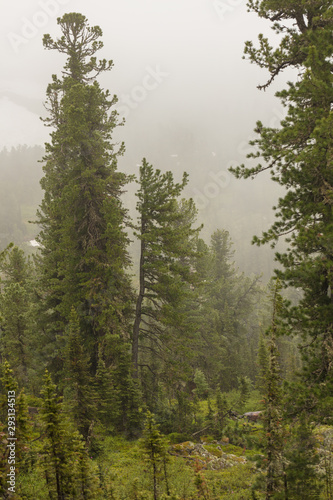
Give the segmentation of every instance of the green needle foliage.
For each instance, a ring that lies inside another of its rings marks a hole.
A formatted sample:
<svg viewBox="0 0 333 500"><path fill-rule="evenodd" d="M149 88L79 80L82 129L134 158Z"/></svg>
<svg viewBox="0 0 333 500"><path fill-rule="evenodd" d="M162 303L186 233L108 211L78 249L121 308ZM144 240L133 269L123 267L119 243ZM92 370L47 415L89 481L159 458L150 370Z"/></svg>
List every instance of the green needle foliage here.
<svg viewBox="0 0 333 500"><path fill-rule="evenodd" d="M10 245L4 252L0 261L0 271L2 274L2 288L0 292L0 316L1 324L0 329L1 333L0 338L0 352L3 357L7 359L14 368L15 374L21 386L29 383L30 368L32 361L32 353L34 342L32 315L32 263L27 259L22 250L15 246Z"/></svg>
<svg viewBox="0 0 333 500"><path fill-rule="evenodd" d="M63 406L56 391L56 387L52 382L50 374L46 371L44 379L44 384L41 391L42 403L40 419L42 424L43 438L42 449L40 455L40 460L50 499L55 500L64 500L68 498L89 499L98 498L99 484L96 480L96 472L89 460L82 436L73 428L63 412Z"/></svg>
<svg viewBox="0 0 333 500"><path fill-rule="evenodd" d="M160 482L164 481L165 483L167 495L170 494L169 490L167 470L166 463L167 465L167 446L165 441L159 430L154 417L151 412L148 411L146 415L146 420L144 428L143 437L141 440L141 444L142 450L151 469L152 474L153 496L154 500L158 500L160 498L158 486Z"/></svg>
<svg viewBox="0 0 333 500"><path fill-rule="evenodd" d="M265 482L265 499L278 498L277 494L283 490L284 484L284 460L283 456L284 436L284 431L282 423L282 396L280 368L278 359L279 355L276 342L279 326L278 314L281 308L282 299L279 293L281 286L277 279L272 293L273 310L268 347L268 366L264 374L264 410L263 422L264 432L264 457L261 461L260 466L266 473L258 478L258 483Z"/></svg>
<svg viewBox="0 0 333 500"><path fill-rule="evenodd" d="M266 89L285 68L298 69L297 83L289 82L287 88L276 93L287 110L286 118L282 120L280 128L269 128L258 122L255 131L258 138L250 143L256 148L247 157L254 159L262 158L263 162L252 168L243 165L232 170L237 177L253 177L265 170L269 170L273 179L286 189L286 195L280 198L276 210L276 221L261 238L255 237L253 241L259 245L270 241L273 247L279 238L285 236L289 246L284 253L276 253L276 259L283 267L276 272L285 287L289 286L301 289L303 293L299 305L288 309L286 315L291 332L300 332L304 340L302 351L304 360L308 390L314 395L320 384L321 390L317 400L322 400L329 395L332 388L332 333L333 311L332 303L333 273L333 256L332 252L333 232L333 115L332 111L333 93L333 36L333 8L331 0L261 0L250 0L247 6L261 17L268 20L276 34L281 35L281 42L275 49L263 35L259 35L259 47L255 48L252 42L246 42L245 54L252 62L269 71L270 77L266 84L260 85L259 89Z"/></svg>
<svg viewBox="0 0 333 500"><path fill-rule="evenodd" d="M196 210L192 200L178 200L187 183L188 175L184 173L181 183L175 183L171 171L164 173L150 165L143 159L140 173L137 209L139 213L139 219L138 224L135 228L135 234L140 241L141 247L140 251L139 292L137 296L135 319L133 327L132 344L132 360L134 371L137 377L140 358L139 351L143 349L154 353L156 357L164 359L168 344L170 330L175 327L180 330L184 321L184 312L182 308L191 292L190 284L194 281L194 274L191 267L191 258L196 255L195 241L197 234L201 228L192 228L196 218ZM149 345L140 343L141 338L149 341Z"/></svg>
<svg viewBox="0 0 333 500"><path fill-rule="evenodd" d="M124 228L126 213L120 200L123 187L128 180L125 175L117 172L117 159L124 151L123 143L118 150L112 143L112 133L117 123L117 114L111 108L118 100L100 87L95 77L112 68L112 61L97 61L95 54L104 46L100 39L102 32L98 26L90 27L82 14L70 13L57 20L63 35L55 41L48 35L44 35L44 48L65 54L67 58L62 77L53 76L53 80L47 89L47 105L49 113L46 124L54 127L50 143L46 144L44 175L41 184L44 191L44 197L38 213L38 222L42 228L39 238L42 248L42 282L44 286L43 314L41 324L45 333L44 344L52 343L48 351L54 372L61 372L63 361L61 338L69 321L71 309L74 305L78 315L85 346L91 357L91 373L96 374L100 341L111 336L111 343L117 339L120 343L124 335L129 308L130 286L124 269L130 264L126 248L128 241ZM107 364L114 362L114 353L109 350Z"/></svg>
<svg viewBox="0 0 333 500"><path fill-rule="evenodd" d="M322 479L318 474L319 457L317 448L318 444L315 440L313 433L313 426L310 422L308 416L302 413L291 428L292 432L286 444L285 455L287 464L285 468L286 482L286 486L288 498L300 500L306 498L310 500L320 498L320 492L322 491L323 483Z"/></svg>
<svg viewBox="0 0 333 500"><path fill-rule="evenodd" d="M79 319L73 307L71 312L68 330L68 335L66 348L65 371L66 369L65 388L65 402L77 426L78 430L87 440L90 426L94 418L95 403L92 388L92 379L89 368L89 357L85 351L79 325Z"/></svg>

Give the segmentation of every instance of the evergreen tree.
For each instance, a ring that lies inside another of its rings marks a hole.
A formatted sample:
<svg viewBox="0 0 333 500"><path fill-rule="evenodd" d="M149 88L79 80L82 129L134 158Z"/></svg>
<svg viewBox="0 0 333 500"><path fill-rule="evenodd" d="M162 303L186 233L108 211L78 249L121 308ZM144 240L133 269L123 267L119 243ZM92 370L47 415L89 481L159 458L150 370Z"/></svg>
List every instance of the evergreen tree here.
<svg viewBox="0 0 333 500"><path fill-rule="evenodd" d="M277 280L272 291L273 312L268 345L268 369L266 373L264 396L264 414L263 418L264 434L264 458L261 462L260 467L265 470L265 475L259 478L259 482L264 479L265 485L266 500L277 497L275 496L284 489L283 475L284 467L283 446L284 430L282 424L282 400L281 379L278 358L279 354L277 348L276 339L279 329L279 312L281 308L282 299L279 293L281 286Z"/></svg>
<svg viewBox="0 0 333 500"><path fill-rule="evenodd" d="M135 374L138 374L140 339L148 339L151 345L144 345L141 341L141 349L153 351L157 357L163 357L162 353L165 349L167 333L173 327L177 326L178 332L182 327L182 321L184 317L182 307L190 290L189 284L193 281L190 258L195 255L194 239L200 228L196 229L192 228L196 215L196 210L192 200L177 201L187 182L187 174L183 174L182 183L175 183L171 172L162 173L159 169L156 170L143 159L140 174L137 209L139 213L139 224L135 228L135 235L139 238L141 247L140 254L139 285L132 339L132 360Z"/></svg>
<svg viewBox="0 0 333 500"><path fill-rule="evenodd" d="M238 378L239 392L240 392L239 399L239 405L242 412L244 411L244 407L250 396L251 388L251 380L246 376L241 376Z"/></svg>
<svg viewBox="0 0 333 500"><path fill-rule="evenodd" d="M44 445L42 453L43 468L49 493L51 499L63 500L65 496L71 493L71 477L69 467L69 458L66 453L65 435L66 433L64 427L63 416L61 413L61 404L56 393L56 387L52 382L50 374L46 371L44 381L44 385L41 391L43 399L41 411L41 419L45 436Z"/></svg>
<svg viewBox="0 0 333 500"><path fill-rule="evenodd" d="M254 242L262 244L270 241L273 247L280 237L287 236L288 248L284 253L276 253L276 259L283 266L277 273L284 285L301 289L303 294L299 304L288 309L286 314L291 331L302 334L304 342L302 349L305 365L306 385L311 398L320 401L332 391L332 323L333 319L332 296L332 206L333 180L332 176L333 144L332 138L333 122L332 106L333 98L332 73L333 69L332 48L333 7L331 0L302 1L250 0L248 6L261 17L270 21L276 34L283 36L278 47L272 47L263 35L259 35L259 48L255 48L251 42L246 42L245 53L252 62L269 71L270 77L266 84L260 85L259 89L266 89L284 69L295 68L299 71L297 83L289 82L287 88L276 93L288 111L279 128L268 128L258 121L256 131L258 138L250 143L257 149L248 155L249 158L262 158L263 162L252 168L243 165L232 170L239 177L253 177L265 170L270 170L273 181L277 182L287 190L285 196L279 199L275 223L261 238L255 237ZM320 418L325 418L332 409L324 407Z"/></svg>
<svg viewBox="0 0 333 500"><path fill-rule="evenodd" d="M84 500L96 498L100 492L98 483L95 479L96 472L90 462L82 438L77 430L73 429L65 416L60 399L56 392L56 387L52 382L50 374L46 371L44 379L44 384L41 391L42 399L42 404L40 416L43 433L43 444L40 457L41 464L46 482L50 500L64 500L68 498L76 498Z"/></svg>
<svg viewBox="0 0 333 500"><path fill-rule="evenodd" d="M21 473L28 469L28 458L29 444L32 437L32 430L28 412L28 406L27 397L25 393L23 388L18 395L16 402L16 435L17 439L16 454L16 461L18 469Z"/></svg>
<svg viewBox="0 0 333 500"><path fill-rule="evenodd" d="M122 348L117 351L117 365L112 371L112 382L117 391L116 397L109 410L112 416L115 409L116 428L118 431L126 433L128 437L138 436L140 432L142 420L142 415L140 411L141 403L141 392L137 380L132 375L130 344L125 344L126 349Z"/></svg>
<svg viewBox="0 0 333 500"><path fill-rule="evenodd" d="M267 341L261 333L259 341L257 359L258 369L258 373L256 383L257 388L264 394L269 368L269 357L268 352Z"/></svg>
<svg viewBox="0 0 333 500"><path fill-rule="evenodd" d="M317 445L313 433L313 427L309 421L309 417L303 413L299 417L290 427L291 432L286 446L285 453L286 465L285 469L286 481L286 489L287 497L291 499L303 500L304 498L311 499L315 499L320 498L320 494L323 485L321 480L318 476L316 469L319 463L319 456L317 452Z"/></svg>
<svg viewBox="0 0 333 500"><path fill-rule="evenodd" d="M224 391L237 387L237 377L248 373L254 359L248 355L248 350L257 342L257 338L253 335L257 319L255 315L255 302L260 292L257 284L259 277L247 278L242 274L238 274L231 259L233 255L232 245L228 231L224 230L218 230L213 233L209 247L199 240L198 246L201 250L201 255L197 257L195 265L198 275L197 300L193 304L189 313L196 328L197 334L194 343L196 350L196 363L204 373L211 387L221 387ZM247 364L243 363L241 359L247 359Z"/></svg>
<svg viewBox="0 0 333 500"><path fill-rule="evenodd" d="M118 421L119 422L121 410L119 407L120 406L119 395L119 389L116 388L113 379L111 370L106 368L105 362L103 358L103 349L99 348L99 357L96 375L94 379L96 399L97 399L96 409L96 413L100 422L102 423L105 429L110 429L113 423L114 427Z"/></svg>
<svg viewBox="0 0 333 500"><path fill-rule="evenodd" d="M79 319L73 307L68 328L68 336L66 350L65 368L66 372L65 387L65 403L69 410L80 433L87 439L90 426L94 418L95 408L94 395L92 389L92 379L89 368L89 357L85 351L80 332Z"/></svg>
<svg viewBox="0 0 333 500"><path fill-rule="evenodd" d="M27 453L31 436L31 427L29 422L27 401L23 389L18 393L18 385L13 372L7 360L5 360L1 366L0 407L0 463L1 467L0 480L0 490L1 498L7 498L12 497L8 490L9 468L14 466L17 474L26 471ZM15 449L14 462L10 461L9 457L10 448L15 442Z"/></svg>
<svg viewBox="0 0 333 500"><path fill-rule="evenodd" d="M154 500L158 500L159 496L159 490L158 486L160 481L161 475L166 483L167 495L169 495L168 479L166 467L167 454L166 449L166 444L161 433L160 432L153 415L148 411L146 415L146 419L143 436L141 443L142 450L152 471L153 495ZM164 471L164 475L162 474L162 470Z"/></svg>
<svg viewBox="0 0 333 500"><path fill-rule="evenodd" d="M91 357L91 373L96 374L98 359L98 349L102 340L111 337L110 343L123 340L129 308L130 286L125 271L129 261L126 249L128 239L124 229L126 214L119 197L128 178L117 171L117 157L123 153L123 145L117 150L111 141L112 132L117 123L117 112L110 110L117 100L115 96L110 99L109 91L103 91L96 80L97 76L112 68L112 61L102 60L98 62L94 54L104 46L101 40L102 30L97 26L91 28L82 14L70 13L57 20L63 35L55 41L48 35L44 36L43 43L46 50L54 50L67 56L62 78L53 75L53 80L47 89L47 103L49 114L46 124L54 127L50 143L46 144L44 175L41 184L44 191L44 197L38 213L38 222L42 228L39 238L41 244L42 262L41 280L44 285L43 320L45 351L50 357L55 353L50 361L55 371L61 370L63 362L63 344L61 340L69 320L72 306L77 310L85 346ZM114 353L109 350L108 366L114 362ZM47 346L50 338L51 346Z"/></svg>
<svg viewBox="0 0 333 500"><path fill-rule="evenodd" d="M33 339L32 302L32 267L31 262L27 260L22 250L15 246L10 245L3 254L0 264L0 270L2 274L2 291L0 294L0 327L1 331L0 342L0 353L3 358L6 358L15 369L15 373L21 385L28 383L28 374L32 361Z"/></svg>
<svg viewBox="0 0 333 500"><path fill-rule="evenodd" d="M8 446L13 443L13 440L8 440L9 437L14 438L16 429L15 422L8 422L8 400L12 400L13 395L16 398L18 394L18 385L13 375L13 371L10 367L9 363L5 360L1 366L1 372L0 411L0 463L1 467L0 472L0 492L3 498L5 499L9 498L8 483L9 464L8 461L9 452L10 448ZM15 405L12 406L16 412Z"/></svg>
<svg viewBox="0 0 333 500"><path fill-rule="evenodd" d="M206 379L205 375L200 369L196 369L194 376L194 382L196 386L195 393L199 398L203 398L207 397L209 390L209 386Z"/></svg>
<svg viewBox="0 0 333 500"><path fill-rule="evenodd" d="M216 395L217 418L216 430L217 434L217 438L220 439L222 435L223 429L225 427L226 419L228 412L228 403L225 394L222 395L220 389L218 389Z"/></svg>

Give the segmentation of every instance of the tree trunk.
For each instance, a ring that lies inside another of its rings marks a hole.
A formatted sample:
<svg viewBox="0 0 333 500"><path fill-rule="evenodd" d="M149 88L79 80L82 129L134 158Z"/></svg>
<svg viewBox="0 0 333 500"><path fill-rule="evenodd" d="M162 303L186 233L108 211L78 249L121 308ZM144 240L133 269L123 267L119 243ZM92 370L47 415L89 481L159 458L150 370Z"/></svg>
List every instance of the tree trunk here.
<svg viewBox="0 0 333 500"><path fill-rule="evenodd" d="M132 360L134 371L133 376L138 379L138 364L139 342L139 338L140 328L142 313L142 305L144 297L145 292L144 275L144 271L143 267L144 263L145 241L141 240L141 249L140 262L139 281L140 281L139 288L139 294L137 298L136 307L135 319L133 327L132 348ZM142 222L141 233L141 237L143 233L143 224Z"/></svg>

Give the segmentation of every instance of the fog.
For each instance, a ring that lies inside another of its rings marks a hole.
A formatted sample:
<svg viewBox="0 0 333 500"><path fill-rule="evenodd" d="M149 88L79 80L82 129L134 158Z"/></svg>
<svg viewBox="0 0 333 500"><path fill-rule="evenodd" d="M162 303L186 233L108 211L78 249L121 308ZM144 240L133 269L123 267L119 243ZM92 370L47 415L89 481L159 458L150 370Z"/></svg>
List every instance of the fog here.
<svg viewBox="0 0 333 500"><path fill-rule="evenodd" d="M234 179L228 171L229 166L244 162L249 151L248 142L253 136L253 129L258 119L271 126L277 126L284 113L282 106L274 96L276 90L283 87L289 75L275 83L265 93L255 87L267 80L268 74L242 58L245 40L256 40L260 31L275 39L267 24L248 11L244 0L112 0L108 2L81 0L53 0L27 1L19 0L7 5L0 22L2 35L1 46L3 76L0 89L0 149L21 144L41 145L48 140L49 130L38 117L47 115L43 105L46 88L53 73L60 74L65 60L63 56L43 49L42 40L43 33L50 33L53 38L61 35L55 19L66 12L80 12L88 18L90 25L100 25L103 31L104 47L99 56L114 60L113 70L99 80L103 88L118 96L117 110L126 120L126 125L117 129L114 140L125 142L126 152L119 162L119 169L131 173L136 173L143 156L161 170L172 170L178 178L186 170L191 176L185 195L195 198L201 220L205 225L204 234L206 238L218 227L228 229L235 244L237 264L248 272L264 272L267 278L272 268L273 253L269 248L259 250L250 246L251 236L268 228L274 217L271 208L282 191L266 175L253 181L241 181ZM134 186L129 186L128 202L132 207Z"/></svg>

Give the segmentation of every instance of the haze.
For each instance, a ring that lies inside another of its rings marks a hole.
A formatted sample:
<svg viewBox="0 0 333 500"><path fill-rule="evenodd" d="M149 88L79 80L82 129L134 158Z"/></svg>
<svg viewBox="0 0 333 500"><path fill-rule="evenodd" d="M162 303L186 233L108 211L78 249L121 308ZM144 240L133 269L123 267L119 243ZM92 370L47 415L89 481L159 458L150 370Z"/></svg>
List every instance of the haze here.
<svg viewBox="0 0 333 500"><path fill-rule="evenodd" d="M208 236L217 228L224 228L230 231L241 268L251 272L270 272L273 253L268 249L255 249L250 246L251 236L267 228L273 219L271 208L281 191L265 176L252 182L235 180L228 172L229 165L244 162L253 128L258 119L271 126L277 126L285 111L273 94L286 83L280 80L266 92L259 92L255 86L266 81L267 74L241 58L245 40L256 40L259 32L264 32L274 39L266 23L247 11L245 1L237 0L114 0L110 2L79 0L26 1L20 0L7 5L0 22L2 35L1 46L3 75L0 91L1 128L0 149L21 144L41 145L48 140L49 131L38 118L47 115L43 107L46 87L53 73L61 73L65 58L42 48L43 33L50 33L53 38L61 35L55 19L66 12L80 12L88 18L90 25L98 25L102 27L104 47L99 56L114 60L114 69L100 80L101 86L119 97L118 110L126 119L126 124L117 130L114 140L126 142L126 153L119 163L119 169L131 173L136 173L142 156L162 170L171 170L180 176L185 169L191 176L186 195L195 198L199 212L199 219L205 223L204 234ZM130 185L128 197L132 196L134 187Z"/></svg>

